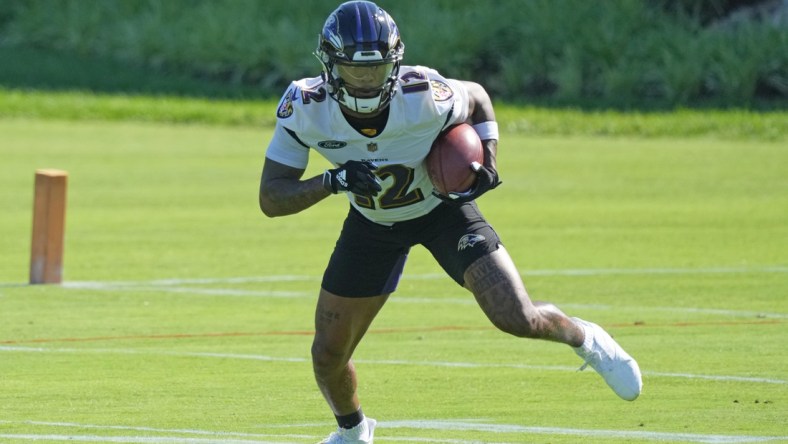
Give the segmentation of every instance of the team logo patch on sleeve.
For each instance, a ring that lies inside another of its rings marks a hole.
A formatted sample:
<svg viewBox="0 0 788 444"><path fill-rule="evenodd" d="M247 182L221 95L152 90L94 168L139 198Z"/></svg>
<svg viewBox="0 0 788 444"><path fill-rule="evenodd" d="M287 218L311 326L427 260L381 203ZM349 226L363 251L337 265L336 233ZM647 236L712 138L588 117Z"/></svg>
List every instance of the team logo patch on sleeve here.
<svg viewBox="0 0 788 444"><path fill-rule="evenodd" d="M433 93L433 99L436 101L445 101L453 97L453 91L448 84L442 81L438 80L431 80L431 84Z"/></svg>
<svg viewBox="0 0 788 444"><path fill-rule="evenodd" d="M287 92L280 103L277 112L277 118L286 118L290 117L293 113L293 101L296 94L297 90L294 89Z"/></svg>

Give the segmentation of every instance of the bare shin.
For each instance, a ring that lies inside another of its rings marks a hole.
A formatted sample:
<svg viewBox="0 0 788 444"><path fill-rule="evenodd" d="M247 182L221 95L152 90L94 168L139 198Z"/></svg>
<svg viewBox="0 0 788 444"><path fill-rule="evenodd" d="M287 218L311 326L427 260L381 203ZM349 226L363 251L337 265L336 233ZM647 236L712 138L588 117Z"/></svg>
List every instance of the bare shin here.
<svg viewBox="0 0 788 444"><path fill-rule="evenodd" d="M346 415L358 411L360 404L357 393L357 380L355 368L351 359L353 352L388 296L379 296L367 298L350 298L340 297L321 290L315 314L315 327L316 331L311 350L313 366L316 381L324 397L335 415Z"/></svg>

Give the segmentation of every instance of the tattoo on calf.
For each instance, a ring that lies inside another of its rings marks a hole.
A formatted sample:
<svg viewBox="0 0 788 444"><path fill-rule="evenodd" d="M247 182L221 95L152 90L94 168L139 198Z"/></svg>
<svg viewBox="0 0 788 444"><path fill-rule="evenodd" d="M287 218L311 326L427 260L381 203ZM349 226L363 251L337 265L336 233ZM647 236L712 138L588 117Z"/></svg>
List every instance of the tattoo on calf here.
<svg viewBox="0 0 788 444"><path fill-rule="evenodd" d="M471 274L474 280L473 287L474 285L474 292L478 294L482 294L486 293L490 290L499 285L504 281L505 277L504 273L498 269L489 265L485 265L477 269L473 270Z"/></svg>
<svg viewBox="0 0 788 444"><path fill-rule="evenodd" d="M482 294L487 292L491 289L500 284L505 280L505 275L502 270L493 263L489 262L479 263L477 267L471 269L470 272L473 282L473 291L477 294Z"/></svg>
<svg viewBox="0 0 788 444"><path fill-rule="evenodd" d="M517 330L524 320L523 308L516 289L511 286L505 272L498 267L491 261L479 264L469 272L473 283L471 289L479 305L491 321L500 328L508 330Z"/></svg>

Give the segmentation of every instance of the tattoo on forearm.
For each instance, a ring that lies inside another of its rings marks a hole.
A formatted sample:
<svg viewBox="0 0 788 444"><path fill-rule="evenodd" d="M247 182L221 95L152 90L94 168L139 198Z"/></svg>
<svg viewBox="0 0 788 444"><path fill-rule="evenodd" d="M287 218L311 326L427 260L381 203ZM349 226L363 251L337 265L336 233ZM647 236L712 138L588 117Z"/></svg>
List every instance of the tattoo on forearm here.
<svg viewBox="0 0 788 444"><path fill-rule="evenodd" d="M273 192L274 198L281 213L286 214L292 214L297 213L307 208L324 199L329 195L322 186L322 181L314 179L306 181L298 182L275 187Z"/></svg>

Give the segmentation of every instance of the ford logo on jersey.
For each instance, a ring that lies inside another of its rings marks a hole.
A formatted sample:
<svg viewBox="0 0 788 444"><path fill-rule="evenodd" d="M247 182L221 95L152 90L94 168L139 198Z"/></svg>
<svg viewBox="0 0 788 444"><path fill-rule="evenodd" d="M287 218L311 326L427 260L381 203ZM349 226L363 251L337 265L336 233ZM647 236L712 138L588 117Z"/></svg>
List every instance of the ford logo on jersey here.
<svg viewBox="0 0 788 444"><path fill-rule="evenodd" d="M318 146L321 148L328 149L338 149L343 148L347 146L347 142L342 141L330 140L325 140L327 141L322 141L318 142Z"/></svg>

